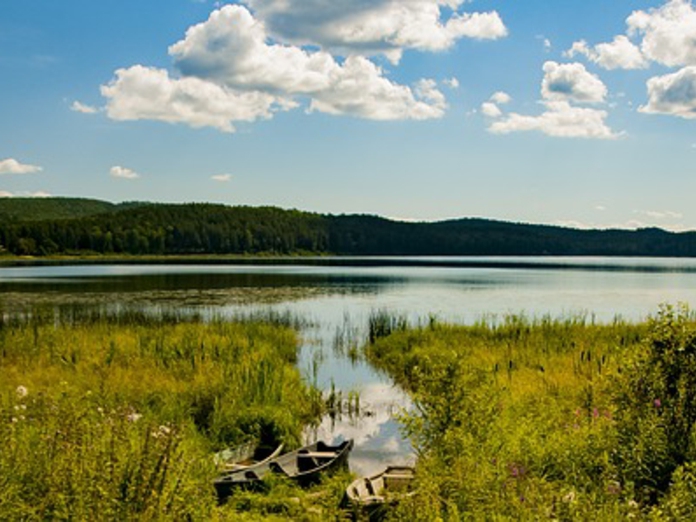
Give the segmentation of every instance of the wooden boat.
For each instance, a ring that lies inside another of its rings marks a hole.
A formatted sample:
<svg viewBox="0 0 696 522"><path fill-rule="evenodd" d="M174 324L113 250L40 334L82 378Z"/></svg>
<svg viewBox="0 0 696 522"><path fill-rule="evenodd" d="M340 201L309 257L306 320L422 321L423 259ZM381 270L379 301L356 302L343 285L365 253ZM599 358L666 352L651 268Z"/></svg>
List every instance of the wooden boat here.
<svg viewBox="0 0 696 522"><path fill-rule="evenodd" d="M262 445L254 441L252 441L234 448L229 448L219 452L214 455L215 464L221 472L227 472L236 471L267 462L281 454L283 447L283 443L275 447Z"/></svg>
<svg viewBox="0 0 696 522"><path fill-rule="evenodd" d="M284 454L257 464L224 473L213 482L220 501L224 499L236 488L259 488L263 483L263 479L271 475L278 475L286 477L305 487L318 482L323 474L347 467L349 453L353 447L353 440L347 440L336 446L331 446L321 441Z"/></svg>
<svg viewBox="0 0 696 522"><path fill-rule="evenodd" d="M389 466L382 472L372 476L358 479L351 483L346 490L343 505L352 511L356 518L367 518L372 521L382 519L389 506L393 506L406 496L413 494L412 488L415 476L415 468L407 466Z"/></svg>

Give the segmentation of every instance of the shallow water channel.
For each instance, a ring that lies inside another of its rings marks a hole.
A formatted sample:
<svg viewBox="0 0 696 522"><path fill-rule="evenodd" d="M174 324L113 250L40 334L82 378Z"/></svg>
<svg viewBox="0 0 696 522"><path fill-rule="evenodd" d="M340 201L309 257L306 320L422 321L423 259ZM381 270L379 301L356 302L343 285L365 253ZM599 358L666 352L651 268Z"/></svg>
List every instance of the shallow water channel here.
<svg viewBox="0 0 696 522"><path fill-rule="evenodd" d="M408 398L389 379L361 361L353 361L337 344L337 340L359 341L364 337L369 315L376 311L386 311L406 317L414 323L433 317L462 324L484 319L494 321L512 313L524 313L527 317L583 315L601 323L618 317L636 321L656 312L661 302L696 304L696 259L607 258L306 258L291 260L246 260L233 264L190 264L38 266L0 267L0 304L5 311L35 304L123 307L130 306L160 310L173 309L229 316L257 311L288 312L304 321L303 342L298 365L307 377L326 390L359 391L362 415L356 418L327 419L307 437L334 440L353 438L357 444L351 456L351 467L357 474L372 473L388 463L404 463L414 458L407 442L401 437L393 412L408 405Z"/></svg>

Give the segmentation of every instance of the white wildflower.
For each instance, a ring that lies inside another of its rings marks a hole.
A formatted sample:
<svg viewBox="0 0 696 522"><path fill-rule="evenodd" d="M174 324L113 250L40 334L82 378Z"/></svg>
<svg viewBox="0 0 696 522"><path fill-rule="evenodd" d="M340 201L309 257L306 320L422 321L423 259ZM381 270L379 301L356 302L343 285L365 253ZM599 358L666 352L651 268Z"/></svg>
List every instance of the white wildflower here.
<svg viewBox="0 0 696 522"><path fill-rule="evenodd" d="M575 501L576 495L574 491L571 491L565 495L562 500L563 500L564 503L571 503Z"/></svg>
<svg viewBox="0 0 696 522"><path fill-rule="evenodd" d="M129 414L128 414L126 418L129 422L135 423L136 422L141 418L142 418L142 414L136 413L137 412L133 412Z"/></svg>
<svg viewBox="0 0 696 522"><path fill-rule="evenodd" d="M160 425L157 431L151 433L152 437L156 438L160 438L167 437L171 432L171 428L168 427L164 425Z"/></svg>
<svg viewBox="0 0 696 522"><path fill-rule="evenodd" d="M21 385L16 388L16 392L17 396L21 399L25 398L28 394L28 389L24 386Z"/></svg>

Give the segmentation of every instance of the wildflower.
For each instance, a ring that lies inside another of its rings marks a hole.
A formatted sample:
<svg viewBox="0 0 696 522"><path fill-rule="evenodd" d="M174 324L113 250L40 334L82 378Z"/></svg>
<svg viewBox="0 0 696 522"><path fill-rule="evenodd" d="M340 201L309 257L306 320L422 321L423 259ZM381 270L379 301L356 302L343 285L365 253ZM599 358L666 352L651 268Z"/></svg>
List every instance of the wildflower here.
<svg viewBox="0 0 696 522"><path fill-rule="evenodd" d="M571 503L575 501L576 495L574 491L571 491L565 495L562 500L563 500L564 503Z"/></svg>
<svg viewBox="0 0 696 522"><path fill-rule="evenodd" d="M25 398L28 394L28 390L25 386L21 385L16 388L16 392L17 396L21 399Z"/></svg>
<svg viewBox="0 0 696 522"><path fill-rule="evenodd" d="M151 437L159 439L160 438L167 437L171 432L171 428L170 428L166 426L163 425L159 426L158 430L151 433Z"/></svg>
<svg viewBox="0 0 696 522"><path fill-rule="evenodd" d="M599 416L599 412L598 408L595 407L593 410L593 416L594 418L598 418Z"/></svg>
<svg viewBox="0 0 696 522"><path fill-rule="evenodd" d="M126 416L126 419L130 422L134 423L138 421L141 417L142 419L142 414L136 413L137 412L132 412Z"/></svg>
<svg viewBox="0 0 696 522"><path fill-rule="evenodd" d="M659 398L654 400L654 405L656 408L660 408L661 406L661 401Z"/></svg>
<svg viewBox="0 0 696 522"><path fill-rule="evenodd" d="M510 466L509 464L509 469L510 475L514 478L518 478L525 474L525 469L522 467L515 464L511 464Z"/></svg>

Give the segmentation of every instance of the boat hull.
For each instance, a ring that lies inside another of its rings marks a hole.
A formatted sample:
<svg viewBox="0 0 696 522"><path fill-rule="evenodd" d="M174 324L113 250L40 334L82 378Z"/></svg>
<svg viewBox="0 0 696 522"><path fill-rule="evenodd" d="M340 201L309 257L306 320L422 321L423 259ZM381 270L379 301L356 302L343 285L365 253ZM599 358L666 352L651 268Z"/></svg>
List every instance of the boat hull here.
<svg viewBox="0 0 696 522"><path fill-rule="evenodd" d="M308 487L319 482L323 475L329 474L342 469L347 469L349 454L353 447L353 441L349 440L335 446L331 446L321 441L284 454L265 462L242 469L230 471L220 476L213 482L219 500L223 501L237 489L263 489L265 484L264 480L272 476L284 477L295 482L302 487Z"/></svg>

